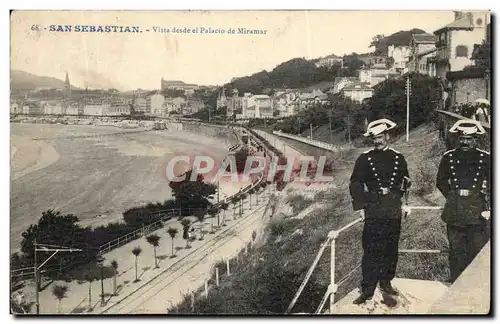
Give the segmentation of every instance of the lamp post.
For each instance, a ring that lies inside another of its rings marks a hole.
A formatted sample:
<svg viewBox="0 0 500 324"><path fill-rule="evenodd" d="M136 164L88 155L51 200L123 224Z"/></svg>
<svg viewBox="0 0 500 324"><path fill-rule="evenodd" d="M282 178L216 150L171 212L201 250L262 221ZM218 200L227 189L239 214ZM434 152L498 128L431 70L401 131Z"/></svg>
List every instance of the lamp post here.
<svg viewBox="0 0 500 324"><path fill-rule="evenodd" d="M105 302L104 293L103 274L103 266L104 258L100 255L99 254L96 261L100 268L101 286L101 306L104 306Z"/></svg>

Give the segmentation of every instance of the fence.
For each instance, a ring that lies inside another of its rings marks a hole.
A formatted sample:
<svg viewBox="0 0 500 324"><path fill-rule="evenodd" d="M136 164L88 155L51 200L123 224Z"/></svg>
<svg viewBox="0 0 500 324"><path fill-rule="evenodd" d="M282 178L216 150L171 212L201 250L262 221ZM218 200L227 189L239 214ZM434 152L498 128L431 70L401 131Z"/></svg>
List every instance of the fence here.
<svg viewBox="0 0 500 324"><path fill-rule="evenodd" d="M273 131L273 135L274 135L291 139L307 144L327 150L334 152L338 152L343 150L347 150L351 148L352 147L348 144L342 145L336 145L324 142L311 139L302 137L300 136L289 134L279 131Z"/></svg>
<svg viewBox="0 0 500 324"><path fill-rule="evenodd" d="M233 275L234 276L237 272L238 266L243 265L248 259L245 260L249 253L255 246L256 232L254 231L251 238L246 242L244 247L237 252L235 256L224 258L214 266L209 279L205 280L204 285L198 289L187 293L185 296L184 303L188 301L190 302L191 313L195 313L195 301L204 298L208 298L211 291L220 287L223 280L228 279Z"/></svg>
<svg viewBox="0 0 500 324"><path fill-rule="evenodd" d="M310 278L326 248L330 244L331 249L330 266L330 283L315 313L316 314L321 313L329 297L330 299L330 313L333 312L335 301L335 294L337 291L339 286L343 284L361 266L359 265L352 270L340 280L336 283L335 270L336 241L340 234L357 224L363 221L363 218L359 218L337 230L330 231L327 238L320 248L304 279L287 309L285 313L290 313ZM429 250L407 249L400 249L398 253L448 253L444 250ZM415 210L439 210L443 208L439 206L406 206L410 209Z"/></svg>

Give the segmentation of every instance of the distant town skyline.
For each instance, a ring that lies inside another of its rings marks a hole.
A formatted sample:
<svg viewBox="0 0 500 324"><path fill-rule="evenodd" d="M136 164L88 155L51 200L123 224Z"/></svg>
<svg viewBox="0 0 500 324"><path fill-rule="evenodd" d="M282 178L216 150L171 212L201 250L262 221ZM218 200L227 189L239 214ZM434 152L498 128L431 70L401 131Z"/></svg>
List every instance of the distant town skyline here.
<svg viewBox="0 0 500 324"><path fill-rule="evenodd" d="M369 45L373 37L378 34L389 35L399 31L418 28L430 33L454 20L453 10L441 11L218 11L162 12L150 11L96 12L64 11L16 11L11 16L11 68L42 76L55 77L64 81L66 70L73 85L80 88L115 88L121 91L139 89L160 89L161 78L199 85L221 85L235 78L246 76L265 70L272 70L276 65L297 57L312 59L334 54L340 56L354 52L361 53L372 51ZM199 29L197 34L160 32L160 28ZM238 34L219 34L215 32L231 29L261 32ZM105 26L111 27L119 26L130 26L129 32L118 33L109 28L107 33ZM71 32L56 32L59 26L73 26ZM32 30L34 21L41 30ZM137 25L142 32L134 32ZM199 33L200 28L206 30L204 34Z"/></svg>

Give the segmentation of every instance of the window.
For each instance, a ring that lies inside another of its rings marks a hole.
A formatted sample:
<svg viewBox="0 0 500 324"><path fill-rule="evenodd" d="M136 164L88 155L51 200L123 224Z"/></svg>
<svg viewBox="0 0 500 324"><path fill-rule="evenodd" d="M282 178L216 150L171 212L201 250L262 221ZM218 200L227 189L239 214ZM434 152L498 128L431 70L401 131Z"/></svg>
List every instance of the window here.
<svg viewBox="0 0 500 324"><path fill-rule="evenodd" d="M456 57L468 57L468 50L467 46L462 45L458 45L456 48Z"/></svg>

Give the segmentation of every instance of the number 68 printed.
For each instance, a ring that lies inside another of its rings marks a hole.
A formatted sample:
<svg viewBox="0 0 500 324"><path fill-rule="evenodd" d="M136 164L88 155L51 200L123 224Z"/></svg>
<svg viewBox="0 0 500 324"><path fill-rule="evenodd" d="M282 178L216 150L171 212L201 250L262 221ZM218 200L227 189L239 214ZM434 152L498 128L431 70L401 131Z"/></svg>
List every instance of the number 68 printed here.
<svg viewBox="0 0 500 324"><path fill-rule="evenodd" d="M40 31L40 26L38 25L32 25L31 28L32 31Z"/></svg>

